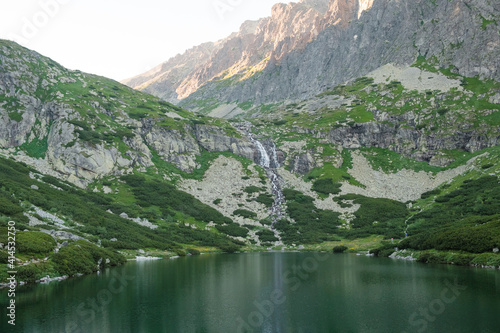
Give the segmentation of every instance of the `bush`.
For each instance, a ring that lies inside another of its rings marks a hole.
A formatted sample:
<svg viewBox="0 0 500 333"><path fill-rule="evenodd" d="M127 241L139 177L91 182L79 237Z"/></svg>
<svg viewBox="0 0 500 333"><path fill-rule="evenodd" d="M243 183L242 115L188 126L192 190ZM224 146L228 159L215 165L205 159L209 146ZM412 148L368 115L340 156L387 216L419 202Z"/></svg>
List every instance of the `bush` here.
<svg viewBox="0 0 500 333"><path fill-rule="evenodd" d="M333 253L341 253L345 252L348 248L347 246L342 245L340 246L335 246L333 249Z"/></svg>
<svg viewBox="0 0 500 333"><path fill-rule="evenodd" d="M423 252L418 256L417 261L417 262L428 263L443 264L447 263L444 254L433 252Z"/></svg>
<svg viewBox="0 0 500 333"><path fill-rule="evenodd" d="M28 283L35 283L40 272L38 268L37 268L35 264L28 264L30 265L21 266L17 267L17 275L16 277L18 281L22 281Z"/></svg>
<svg viewBox="0 0 500 333"><path fill-rule="evenodd" d="M233 212L233 215L236 215L241 216L245 218L256 218L257 216L258 215L254 212L248 210L242 209L238 209Z"/></svg>
<svg viewBox="0 0 500 333"><path fill-rule="evenodd" d="M341 223L339 219L340 214L329 210L322 210L315 207L313 198L305 195L298 191L289 189L283 190L287 203L287 212L292 219L297 223L292 225L287 222L279 223L279 227L275 227L282 232L283 240L288 244L298 243L309 244L322 242L331 239L331 236L339 232L338 226Z"/></svg>
<svg viewBox="0 0 500 333"><path fill-rule="evenodd" d="M226 226L222 226L218 225L217 224L216 229L225 234L235 237L246 237L248 233L248 231L246 228L242 228L242 227L235 223Z"/></svg>
<svg viewBox="0 0 500 333"><path fill-rule="evenodd" d="M97 246L86 241L79 240L66 247L61 248L59 252L53 255L52 259L58 272L63 275L71 276L79 273L82 274L89 274L96 271L100 268L102 268L119 265L125 262L126 260L122 255L107 249L97 247ZM102 258L101 266L98 268L98 263Z"/></svg>
<svg viewBox="0 0 500 333"><path fill-rule="evenodd" d="M268 194L260 194L255 200L255 201L265 205L266 207L271 208L274 203L274 199L272 195Z"/></svg>
<svg viewBox="0 0 500 333"><path fill-rule="evenodd" d="M327 178L325 179L319 179L314 182L312 188L315 191L319 193L326 194L337 194L341 192L341 184L334 184L332 179L331 178Z"/></svg>
<svg viewBox="0 0 500 333"><path fill-rule="evenodd" d="M261 242L274 242L278 241L278 238L276 238L274 232L270 230L266 229L264 230L258 231L256 234L259 238Z"/></svg>
<svg viewBox="0 0 500 333"><path fill-rule="evenodd" d="M377 248L369 251L369 253L376 255L374 256L383 257L388 257L393 253L395 252L395 248L396 246L391 242L384 242Z"/></svg>
<svg viewBox="0 0 500 333"><path fill-rule="evenodd" d="M0 251L0 264L7 264L8 262L9 255L8 255L7 251L1 250Z"/></svg>
<svg viewBox="0 0 500 333"><path fill-rule="evenodd" d="M499 254L489 253L484 253L472 258L474 259L470 262L474 265L479 266L493 266L497 267L500 266L500 256Z"/></svg>
<svg viewBox="0 0 500 333"><path fill-rule="evenodd" d="M256 193L262 191L262 188L261 188L254 186L249 186L247 187L243 190L243 191L249 194Z"/></svg>
<svg viewBox="0 0 500 333"><path fill-rule="evenodd" d="M191 249L187 249L187 252L192 255L199 255L202 253L199 250L190 248Z"/></svg>
<svg viewBox="0 0 500 333"><path fill-rule="evenodd" d="M378 198L371 198L353 194L349 194L337 198L337 200L353 200L354 203L361 205L360 209L354 213L356 219L351 223L354 228L374 227L373 222L379 222L378 228L385 226L393 229L396 228L399 234L395 236L399 238L402 233L404 224L404 220L409 213L405 204L394 200Z"/></svg>
<svg viewBox="0 0 500 333"><path fill-rule="evenodd" d="M228 253L233 253L239 251L239 246L235 244L231 243L227 244L224 244L219 246L219 247L223 252Z"/></svg>
<svg viewBox="0 0 500 333"><path fill-rule="evenodd" d="M421 199L425 199L431 196L438 195L441 193L441 190L437 189L435 189L424 193L421 195Z"/></svg>
<svg viewBox="0 0 500 333"><path fill-rule="evenodd" d="M193 196L185 192L176 189L173 185L157 181L147 181L143 176L133 175L121 177L133 188L133 192L137 199L139 205L145 208L153 206L162 207L163 210L170 209L176 210L193 217L199 221L208 222L213 222L219 224L234 222L215 209L209 206L204 204Z"/></svg>
<svg viewBox="0 0 500 333"><path fill-rule="evenodd" d="M0 194L0 213L5 215L8 216L12 216L23 212L23 210L19 205L19 204L14 203L11 199Z"/></svg>
<svg viewBox="0 0 500 333"><path fill-rule="evenodd" d="M97 271L97 263L93 259L90 253L81 249L77 246L69 246L60 249L60 251L53 256L53 261L55 264L57 271L62 275L72 276L78 274L89 274L93 272Z"/></svg>
<svg viewBox="0 0 500 333"><path fill-rule="evenodd" d="M22 232L18 232L16 235L16 249L21 253L36 254L34 253L43 254L47 254L53 250L57 245L56 241L49 235L45 233L39 232L35 232L26 231Z"/></svg>

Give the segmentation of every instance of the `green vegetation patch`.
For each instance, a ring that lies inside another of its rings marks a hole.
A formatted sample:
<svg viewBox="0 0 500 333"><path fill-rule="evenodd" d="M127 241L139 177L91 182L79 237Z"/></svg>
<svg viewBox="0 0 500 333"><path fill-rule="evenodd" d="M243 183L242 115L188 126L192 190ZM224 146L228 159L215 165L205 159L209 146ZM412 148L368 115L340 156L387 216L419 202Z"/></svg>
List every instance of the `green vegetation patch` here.
<svg viewBox="0 0 500 333"><path fill-rule="evenodd" d="M250 194L257 193L263 191L263 189L259 187L253 186L250 186L246 187L243 191L246 193Z"/></svg>
<svg viewBox="0 0 500 333"><path fill-rule="evenodd" d="M45 158L47 150L48 150L48 138L47 136L41 139L37 138L35 138L30 142L26 142L24 143L19 147L23 150L30 156L38 159L42 159Z"/></svg>
<svg viewBox="0 0 500 333"><path fill-rule="evenodd" d="M248 233L248 229L242 227L235 223L230 224L225 226L217 225L216 228L218 230L222 233L235 237L246 237Z"/></svg>
<svg viewBox="0 0 500 333"><path fill-rule="evenodd" d="M274 227L280 231L284 242L288 244L308 244L319 243L333 239L333 235L339 231L338 227L341 223L339 219L340 214L329 210L322 210L315 207L313 198L305 195L298 191L290 189L284 189L284 193L287 203L287 213L296 223L292 223L285 219L277 222Z"/></svg>
<svg viewBox="0 0 500 333"><path fill-rule="evenodd" d="M70 276L78 274L89 274L98 270L99 269L119 265L125 263L126 259L121 254L102 248L83 240L79 240L66 247L61 248L58 253L55 253L52 258L56 269L60 274ZM100 266L97 264L101 261Z"/></svg>
<svg viewBox="0 0 500 333"><path fill-rule="evenodd" d="M158 181L153 180L149 181L142 176L136 175L128 175L121 178L131 187L134 194L137 199L140 206L145 208L153 206L159 207L162 212L167 214L173 210L179 211L200 221L207 222L212 222L220 224L227 223L232 223L233 221L223 215L218 211L211 207L203 203L188 193L177 190L173 185Z"/></svg>
<svg viewBox="0 0 500 333"><path fill-rule="evenodd" d="M45 233L39 232L35 232L26 231L22 232L17 232L16 237L16 250L21 253L30 254L47 254L54 250L57 245L56 241L49 235Z"/></svg>
<svg viewBox="0 0 500 333"><path fill-rule="evenodd" d="M409 213L405 204L397 201L383 198L371 198L360 195L352 194L348 194L333 199L339 202L346 200L351 201L362 206L354 214L356 218L351 223L352 230L346 231L344 235L348 238L358 238L367 237L371 235L383 235L387 238L401 238L403 235L405 220Z"/></svg>
<svg viewBox="0 0 500 333"><path fill-rule="evenodd" d="M319 193L327 195L332 194L337 194L341 192L341 184L337 183L334 183L332 179L330 178L325 178L323 179L319 179L314 181L312 188L315 191Z"/></svg>
<svg viewBox="0 0 500 333"><path fill-rule="evenodd" d="M261 193L255 200L255 201L265 205L266 207L271 208L274 203L274 199L273 195L269 194L263 194Z"/></svg>
<svg viewBox="0 0 500 333"><path fill-rule="evenodd" d="M274 242L278 241L273 231L266 229L265 229L258 231L256 234L261 242L266 242L264 243L270 242Z"/></svg>
<svg viewBox="0 0 500 333"><path fill-rule="evenodd" d="M412 223L408 228L409 237L400 242L400 248L409 248L419 250L454 250L475 253L490 252L494 248L500 246L500 185L496 176L484 176L478 179L466 180L458 189L440 195L435 198L435 202L430 208L417 214L411 219Z"/></svg>
<svg viewBox="0 0 500 333"><path fill-rule="evenodd" d="M18 112L9 112L8 115L10 119L17 122L21 122L23 118L22 113Z"/></svg>
<svg viewBox="0 0 500 333"><path fill-rule="evenodd" d="M254 212L248 210L242 209L238 209L234 211L233 214L234 215L240 216L246 218L256 218L257 216L258 215Z"/></svg>
<svg viewBox="0 0 500 333"><path fill-rule="evenodd" d="M436 173L443 170L444 168L429 165L427 162L414 160L391 150L377 147L370 147L360 149L366 159L367 159L374 170L380 170L386 173L393 173L405 169L412 170L416 172L422 171Z"/></svg>

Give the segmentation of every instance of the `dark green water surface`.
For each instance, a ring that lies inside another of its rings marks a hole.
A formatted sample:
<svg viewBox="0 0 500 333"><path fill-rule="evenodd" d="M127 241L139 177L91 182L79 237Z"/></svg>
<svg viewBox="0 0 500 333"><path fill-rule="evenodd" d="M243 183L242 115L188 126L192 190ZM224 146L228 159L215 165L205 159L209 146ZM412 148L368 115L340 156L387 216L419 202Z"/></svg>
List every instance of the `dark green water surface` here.
<svg viewBox="0 0 500 333"><path fill-rule="evenodd" d="M8 300L6 290L0 291L2 320L0 324L1 332L121 332L187 332L270 332L458 332L491 333L500 332L500 271L418 263L352 255L337 255L321 253L260 253L256 254L206 255L147 262L134 262L94 275L43 285L19 287L16 297L16 327L7 325L6 308Z"/></svg>

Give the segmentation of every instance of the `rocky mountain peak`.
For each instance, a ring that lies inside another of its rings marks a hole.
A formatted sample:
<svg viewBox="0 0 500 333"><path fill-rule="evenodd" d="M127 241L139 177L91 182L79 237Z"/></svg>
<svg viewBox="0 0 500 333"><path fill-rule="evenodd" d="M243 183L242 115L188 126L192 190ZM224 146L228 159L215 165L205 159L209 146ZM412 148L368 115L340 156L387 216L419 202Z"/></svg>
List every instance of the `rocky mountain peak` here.
<svg viewBox="0 0 500 333"><path fill-rule="evenodd" d="M310 6L320 12L324 13L328 10L329 2L331 1L327 0L300 0L299 3Z"/></svg>
<svg viewBox="0 0 500 333"><path fill-rule="evenodd" d="M330 25L337 25L341 27L347 27L352 20L359 19L362 13L363 12L370 9L372 7L374 0L359 0L355 1L349 0L332 0L329 5L328 9L325 15L323 22L323 29Z"/></svg>
<svg viewBox="0 0 500 333"><path fill-rule="evenodd" d="M253 34L255 34L259 25L260 21L261 20L246 20L241 26L239 32L240 35Z"/></svg>
<svg viewBox="0 0 500 333"><path fill-rule="evenodd" d="M329 7L329 0L304 0L297 3L284 4L280 3L273 6L271 16L257 21L247 21L242 24L239 31L220 41L193 48L171 59L149 72L127 80L123 82L133 88L147 92L172 102L176 102L180 99L186 98L208 82L231 78L239 75L239 80L248 78L263 70L269 62L278 64L284 56L293 50L302 49L319 34L324 17Z"/></svg>

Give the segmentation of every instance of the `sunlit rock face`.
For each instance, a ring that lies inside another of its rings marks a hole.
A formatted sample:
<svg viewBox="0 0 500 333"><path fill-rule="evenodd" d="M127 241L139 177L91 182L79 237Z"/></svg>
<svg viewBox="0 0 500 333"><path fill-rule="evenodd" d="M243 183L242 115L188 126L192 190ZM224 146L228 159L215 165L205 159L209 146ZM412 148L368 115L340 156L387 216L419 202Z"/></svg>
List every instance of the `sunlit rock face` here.
<svg viewBox="0 0 500 333"><path fill-rule="evenodd" d="M411 65L419 55L434 59L438 67L451 67L460 75L500 79L500 36L495 22L500 12L500 3L483 0L468 3L456 1L392 0L363 0L355 1L341 0L323 1L317 0L274 5L271 16L256 22L246 22L240 31L217 43L207 45L203 52L197 47L173 59L151 72L128 81L129 85L169 100L181 100L182 105L193 106L195 101L206 101L212 99L226 103L251 101L255 104L310 97L322 92L328 88L366 74L386 64Z"/></svg>

